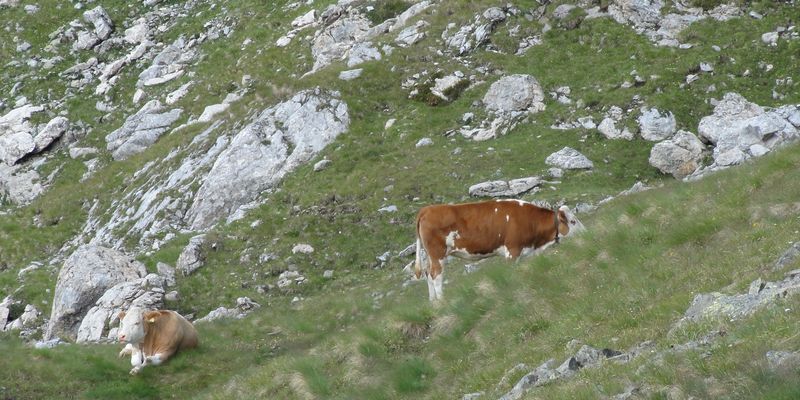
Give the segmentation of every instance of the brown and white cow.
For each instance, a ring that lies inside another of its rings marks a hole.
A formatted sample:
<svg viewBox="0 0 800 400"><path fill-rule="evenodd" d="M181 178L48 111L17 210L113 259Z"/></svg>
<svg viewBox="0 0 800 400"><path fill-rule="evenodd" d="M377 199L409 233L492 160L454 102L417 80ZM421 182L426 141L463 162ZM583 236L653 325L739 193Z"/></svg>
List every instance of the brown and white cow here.
<svg viewBox="0 0 800 400"><path fill-rule="evenodd" d="M558 242L560 237L566 237L586 229L567 206L561 206L557 211L537 206L531 203L518 200L493 200L489 201L463 204L442 204L423 207L419 212L417 218L417 231L415 273L416 277L420 278L422 274L422 248L428 254L429 266L426 271L429 291L429 297L432 302L443 297L443 265L449 255L465 259L481 259L496 255L502 255L509 259L516 259L521 256L540 251L552 244Z"/></svg>
<svg viewBox="0 0 800 400"><path fill-rule="evenodd" d="M180 349L192 348L198 346L198 335L193 325L181 315L174 311L166 310L149 311L138 307L131 307L127 312L123 311L119 315L120 325L118 331L118 338L121 343L128 343L120 352L119 357L130 355L132 368L130 374L136 374L148 364L159 365L168 359Z"/></svg>

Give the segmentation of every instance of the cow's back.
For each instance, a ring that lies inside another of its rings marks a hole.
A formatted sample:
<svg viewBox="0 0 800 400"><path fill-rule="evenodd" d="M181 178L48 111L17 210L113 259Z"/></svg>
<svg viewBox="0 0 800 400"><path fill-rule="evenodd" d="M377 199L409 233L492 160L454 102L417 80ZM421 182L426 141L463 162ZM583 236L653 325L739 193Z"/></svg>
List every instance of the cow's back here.
<svg viewBox="0 0 800 400"><path fill-rule="evenodd" d="M164 352L173 353L179 349L195 347L198 345L198 336L196 330L192 324L178 313L173 311L162 311L162 315L157 318L146 334L143 346L143 350L146 355L151 355Z"/></svg>

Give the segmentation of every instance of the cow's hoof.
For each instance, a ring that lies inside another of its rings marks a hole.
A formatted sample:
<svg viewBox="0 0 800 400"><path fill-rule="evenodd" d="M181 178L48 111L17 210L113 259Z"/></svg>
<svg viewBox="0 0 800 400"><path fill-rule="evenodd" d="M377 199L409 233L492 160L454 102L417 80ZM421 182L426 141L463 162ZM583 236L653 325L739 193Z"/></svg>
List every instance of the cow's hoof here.
<svg viewBox="0 0 800 400"><path fill-rule="evenodd" d="M140 372L140 368L139 367L135 367L131 369L129 373L131 374L129 375L136 375Z"/></svg>

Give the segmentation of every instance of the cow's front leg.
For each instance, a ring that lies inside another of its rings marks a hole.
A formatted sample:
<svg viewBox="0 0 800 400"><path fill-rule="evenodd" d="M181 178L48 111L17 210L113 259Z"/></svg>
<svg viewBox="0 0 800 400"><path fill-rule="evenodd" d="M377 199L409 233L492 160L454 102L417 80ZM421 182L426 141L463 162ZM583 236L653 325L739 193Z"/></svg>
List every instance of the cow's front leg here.
<svg viewBox="0 0 800 400"><path fill-rule="evenodd" d="M119 353L118 356L120 358L124 357L126 355L131 355L134 349L134 347L131 343L127 343Z"/></svg>
<svg viewBox="0 0 800 400"><path fill-rule="evenodd" d="M129 371L131 375L136 375L146 364L146 358L143 352L137 346L131 346L131 364L133 368Z"/></svg>

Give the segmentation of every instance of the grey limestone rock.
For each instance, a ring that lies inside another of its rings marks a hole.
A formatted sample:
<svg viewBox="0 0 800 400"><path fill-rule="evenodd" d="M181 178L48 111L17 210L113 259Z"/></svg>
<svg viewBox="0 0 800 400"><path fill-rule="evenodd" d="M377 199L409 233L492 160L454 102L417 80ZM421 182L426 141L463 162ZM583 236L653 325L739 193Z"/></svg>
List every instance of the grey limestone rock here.
<svg viewBox="0 0 800 400"><path fill-rule="evenodd" d="M654 166L664 173L673 175L676 178L681 179L695 172L701 165L702 160L705 147L699 139L692 133L685 131L679 131L672 138L655 144L651 150L649 161L650 165Z"/></svg>
<svg viewBox="0 0 800 400"><path fill-rule="evenodd" d="M234 136L229 146L220 154L197 193L186 217L193 230L207 229L218 220L228 216L241 206L254 200L261 192L274 186L289 172L309 161L340 134L347 130L350 122L347 105L339 99L339 93L313 89L298 93L291 99L263 111L248 125Z"/></svg>
<svg viewBox="0 0 800 400"><path fill-rule="evenodd" d="M174 109L166 111L158 100L152 100L147 103L135 114L127 118L124 124L118 129L106 136L107 148L115 160L123 160L135 154L143 151L152 144L180 117L182 109Z"/></svg>
<svg viewBox="0 0 800 400"><path fill-rule="evenodd" d="M642 107L641 114L638 119L641 135L645 140L654 141L658 141L667 139L673 135L676 131L676 121L674 115L670 112L663 114L654 108L649 109Z"/></svg>
<svg viewBox="0 0 800 400"><path fill-rule="evenodd" d="M128 256L118 251L94 245L83 245L71 254L60 270L57 280L49 323L44 336L46 340L58 337L65 339L75 339L81 322L88 311L106 291L117 284L143 278L147 274L144 265Z"/></svg>
<svg viewBox="0 0 800 400"><path fill-rule="evenodd" d="M569 147L564 147L564 148L555 153L552 154L546 158L545 163L548 165L564 169L589 169L593 168L593 162L576 150Z"/></svg>
<svg viewBox="0 0 800 400"><path fill-rule="evenodd" d="M533 76L527 75L517 74L504 77L492 84L483 99L484 104L488 110L499 112L504 112L525 111L534 113L544 109L544 92L538 81Z"/></svg>

